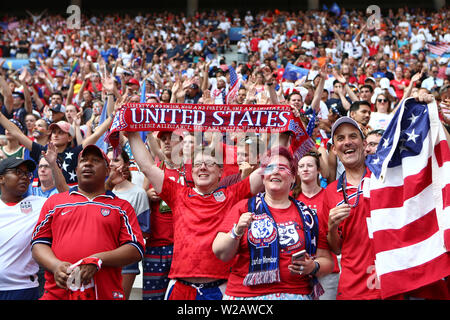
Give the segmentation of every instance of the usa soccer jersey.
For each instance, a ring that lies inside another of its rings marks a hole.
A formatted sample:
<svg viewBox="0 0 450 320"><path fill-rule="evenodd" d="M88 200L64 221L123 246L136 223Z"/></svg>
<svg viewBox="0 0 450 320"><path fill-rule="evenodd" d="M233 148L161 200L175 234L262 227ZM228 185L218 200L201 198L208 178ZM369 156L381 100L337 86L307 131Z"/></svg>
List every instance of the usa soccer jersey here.
<svg viewBox="0 0 450 320"><path fill-rule="evenodd" d="M344 203L343 188L344 187L348 196L348 201L350 205L358 204L350 210L350 215L339 225L339 231L342 237L341 260L341 273L339 281L337 296L337 300L362 299L381 299L380 292L375 270L375 256L368 229L367 220L370 216L370 199L363 196L364 184L370 176L368 169L361 183L361 189L351 185L343 186L343 181L342 176L337 180L332 183L325 189L324 203L323 207L325 220L328 221L329 211L333 208Z"/></svg>
<svg viewBox="0 0 450 320"><path fill-rule="evenodd" d="M42 243L50 246L54 254L59 260L74 263L81 259L88 257L96 253L113 250L123 245L128 244L137 248L142 257L144 244L142 235L134 209L127 201L117 197L111 192L89 199L77 191L76 187L69 191L51 196L44 205L32 236L32 245ZM101 300L112 299L123 299L121 268L104 267L94 275L94 280L96 285L97 299ZM57 287L52 273L46 271L45 293L42 299L68 299L68 291Z"/></svg>
<svg viewBox="0 0 450 320"><path fill-rule="evenodd" d="M208 195L200 195L191 188L182 186L165 176L160 197L167 202L173 213L174 229L174 246L173 259L169 278L200 277L223 279L228 278L231 263L224 263L215 256L212 250L212 243L217 233L217 229L234 204L243 199L251 196L250 185L248 178L241 182L227 188L220 188Z"/></svg>

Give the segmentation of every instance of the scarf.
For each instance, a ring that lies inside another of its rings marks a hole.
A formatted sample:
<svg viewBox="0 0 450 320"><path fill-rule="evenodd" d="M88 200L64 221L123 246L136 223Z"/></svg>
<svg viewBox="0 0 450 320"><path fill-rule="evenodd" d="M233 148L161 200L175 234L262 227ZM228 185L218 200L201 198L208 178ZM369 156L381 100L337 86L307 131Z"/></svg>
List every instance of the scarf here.
<svg viewBox="0 0 450 320"><path fill-rule="evenodd" d="M247 238L250 257L249 271L244 279L243 284L247 286L280 282L279 259L279 241L277 225L264 199L264 192L253 197L248 200L248 212L254 212L254 219L249 229ZM303 224L305 243L305 248L310 256L314 256L317 251L317 239L319 232L317 215L314 212L301 202L289 197L296 207ZM317 299L324 292L323 289L315 276L311 276L312 285L313 289L312 294L313 299Z"/></svg>
<svg viewBox="0 0 450 320"><path fill-rule="evenodd" d="M121 107L116 113L107 140L115 149L119 146L119 131L173 131L179 129L190 131L219 131L223 132L234 131L266 132L277 133L289 131L292 135L290 146L292 152L297 159L314 147L314 142L308 135L300 119L295 117L291 112L291 108L287 105L218 105L194 104L148 103L129 103Z"/></svg>

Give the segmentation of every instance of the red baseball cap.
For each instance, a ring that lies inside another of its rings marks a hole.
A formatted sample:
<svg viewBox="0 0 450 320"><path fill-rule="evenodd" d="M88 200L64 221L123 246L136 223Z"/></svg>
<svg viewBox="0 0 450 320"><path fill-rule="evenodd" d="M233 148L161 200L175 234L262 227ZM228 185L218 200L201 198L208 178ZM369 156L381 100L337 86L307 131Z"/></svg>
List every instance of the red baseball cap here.
<svg viewBox="0 0 450 320"><path fill-rule="evenodd" d="M140 87L139 81L134 78L132 78L125 84L129 85L127 84L134 84L139 86Z"/></svg>
<svg viewBox="0 0 450 320"><path fill-rule="evenodd" d="M58 127L63 131L70 134L73 138L75 135L75 133L73 128L68 122L64 121L58 121L57 123L53 123L49 126L49 130L52 131L56 127Z"/></svg>
<svg viewBox="0 0 450 320"><path fill-rule="evenodd" d="M93 144L91 144L86 146L85 146L81 152L79 153L78 158L79 159L86 153L84 152L92 151L96 153L102 157L106 162L109 167L110 162L109 158L107 156L104 151L97 146Z"/></svg>

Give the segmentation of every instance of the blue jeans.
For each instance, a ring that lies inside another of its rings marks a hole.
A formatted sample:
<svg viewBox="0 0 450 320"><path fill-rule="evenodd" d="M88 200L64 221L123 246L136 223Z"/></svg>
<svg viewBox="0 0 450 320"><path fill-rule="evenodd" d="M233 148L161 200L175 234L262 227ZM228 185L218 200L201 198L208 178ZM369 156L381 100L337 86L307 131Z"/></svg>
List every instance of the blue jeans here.
<svg viewBox="0 0 450 320"><path fill-rule="evenodd" d="M14 290L0 291L0 300L38 300L39 296L39 289L40 288L36 287L34 288L24 289Z"/></svg>

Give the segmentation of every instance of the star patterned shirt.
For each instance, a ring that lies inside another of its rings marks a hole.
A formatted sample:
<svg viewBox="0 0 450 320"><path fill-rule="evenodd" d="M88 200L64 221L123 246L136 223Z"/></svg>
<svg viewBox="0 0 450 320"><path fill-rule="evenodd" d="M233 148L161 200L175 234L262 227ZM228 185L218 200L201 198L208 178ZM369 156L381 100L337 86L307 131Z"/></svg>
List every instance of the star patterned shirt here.
<svg viewBox="0 0 450 320"><path fill-rule="evenodd" d="M73 148L68 147L62 152L58 154L58 160L60 163L61 169L66 181L69 186L73 186L77 184L77 177L75 171L77 165L79 153L81 152L83 148L81 144ZM30 155L31 159L38 163L42 151L47 152L47 145L43 146L33 141L32 148Z"/></svg>

